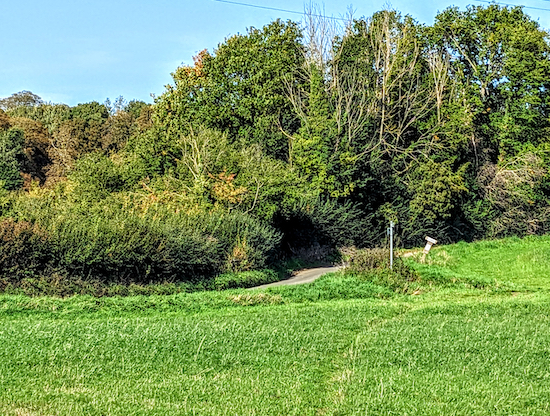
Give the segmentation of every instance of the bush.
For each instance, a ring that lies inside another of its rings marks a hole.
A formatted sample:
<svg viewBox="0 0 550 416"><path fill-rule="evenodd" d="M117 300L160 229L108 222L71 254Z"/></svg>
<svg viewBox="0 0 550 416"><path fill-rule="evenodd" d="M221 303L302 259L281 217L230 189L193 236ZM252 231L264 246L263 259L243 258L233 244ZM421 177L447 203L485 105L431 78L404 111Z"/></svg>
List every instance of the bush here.
<svg viewBox="0 0 550 416"><path fill-rule="evenodd" d="M80 198L90 200L101 200L108 197L111 193L130 190L136 187L147 175L145 169L141 164L142 161L134 156L128 155L124 156L114 155L110 157L98 152L94 152L86 155L76 161L75 165L68 176L77 186L75 192Z"/></svg>
<svg viewBox="0 0 550 416"><path fill-rule="evenodd" d="M184 212L182 208L168 209L162 205L151 205L144 211L132 206L128 206L124 200L113 196L101 201L74 199L57 193L54 198L20 196L10 211L21 220L38 223L48 233L49 260L52 269L71 277L77 276L88 281L96 279L102 283L137 283L187 281L197 285L200 281L208 288L214 276L221 273L262 269L275 257L280 239L280 234L270 226L248 215L237 212L207 212L190 208Z"/></svg>
<svg viewBox="0 0 550 416"><path fill-rule="evenodd" d="M220 269L235 272L263 268L276 258L281 238L281 234L268 224L246 214L235 211L228 214L214 213L202 214L202 221L205 221L205 232L217 240L220 252L225 254L224 263Z"/></svg>
<svg viewBox="0 0 550 416"><path fill-rule="evenodd" d="M368 271L389 269L389 249L375 248L371 249L356 250L350 257L348 270L356 272L364 272Z"/></svg>
<svg viewBox="0 0 550 416"><path fill-rule="evenodd" d="M86 155L78 160L75 165L69 176L72 180L78 184L78 189L79 193L85 195L89 198L102 199L106 197L112 192L119 191L123 185L123 181L121 176L117 170L117 167L110 158L100 153L95 152Z"/></svg>
<svg viewBox="0 0 550 416"><path fill-rule="evenodd" d="M377 248L378 249L368 249L358 250L350 260L349 265L345 270L346 275L354 275L378 285L391 288L393 290L399 292L408 293L411 289L415 289L420 282L421 278L417 271L415 270L400 258L395 258L392 270L389 266L389 250Z"/></svg>
<svg viewBox="0 0 550 416"><path fill-rule="evenodd" d="M46 233L39 227L35 224L24 221L17 222L11 218L7 218L0 221L0 276L3 278L4 286L9 282L17 281L24 276L31 276L39 272L45 268L49 260L50 241Z"/></svg>
<svg viewBox="0 0 550 416"><path fill-rule="evenodd" d="M90 278L100 278L105 281L130 281L134 282L192 280L214 275L217 271L217 247L215 242L191 230L181 227L166 226L158 222L154 223L138 217L118 215L112 217L96 215L92 217L77 215L67 218L58 218L59 223L53 225L52 240L52 253L56 265L63 267L70 273Z"/></svg>

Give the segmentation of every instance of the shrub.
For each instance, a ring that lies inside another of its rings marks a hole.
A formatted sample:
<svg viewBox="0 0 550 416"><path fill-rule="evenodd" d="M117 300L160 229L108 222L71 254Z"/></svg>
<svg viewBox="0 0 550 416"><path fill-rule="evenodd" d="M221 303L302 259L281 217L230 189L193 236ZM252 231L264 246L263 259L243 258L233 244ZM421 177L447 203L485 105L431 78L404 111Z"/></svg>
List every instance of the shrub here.
<svg viewBox="0 0 550 416"><path fill-rule="evenodd" d="M275 259L282 235L269 225L251 216L237 211L229 214L209 214L207 218L208 223L205 230L210 235L217 239L221 252L225 253L225 263L222 268L229 271L240 271L256 269L261 269Z"/></svg>
<svg viewBox="0 0 550 416"><path fill-rule="evenodd" d="M206 211L204 207L187 205L187 201L176 201L175 205L151 204L142 207L133 203L134 199L127 199L128 194L112 194L104 199L84 198L75 191L74 182L64 182L65 186L8 198L0 192L0 207L6 205L5 213L15 217L19 220L37 224L48 234L49 260L51 269L65 275L91 281L96 279L101 283L150 283L184 281L211 287L213 277L220 273L258 270L266 267L276 256L281 238L280 233L268 224L247 214L236 212Z"/></svg>
<svg viewBox="0 0 550 416"><path fill-rule="evenodd" d="M39 227L35 224L24 221L17 222L11 218L7 218L0 221L0 276L3 276L4 282L11 281L16 281L22 277L32 275L44 269L49 259L49 240L47 234Z"/></svg>
<svg viewBox="0 0 550 416"><path fill-rule="evenodd" d="M217 270L216 243L188 229L168 226L158 223L152 223L138 217L117 215L112 217L97 215L93 217L75 215L70 218L59 219L59 223L54 225L53 238L53 254L56 264L66 269L69 273L87 277L96 277L108 281L132 281L136 282L182 280L191 280L213 275Z"/></svg>
<svg viewBox="0 0 550 416"><path fill-rule="evenodd" d="M276 258L282 235L270 225L250 215L236 211L231 212L211 211L202 211L192 214L182 213L178 214L155 211L149 211L148 216L162 216L163 220L175 227L184 227L195 230L216 244L218 256L220 263L220 270L235 272L263 268Z"/></svg>
<svg viewBox="0 0 550 416"><path fill-rule="evenodd" d="M375 249L368 249L358 250L350 260L349 265L345 270L347 275L354 275L381 286L388 287L395 291L406 293L417 287L421 279L417 271L415 270L400 258L395 258L392 270L389 266L389 250L377 248Z"/></svg>
<svg viewBox="0 0 550 416"><path fill-rule="evenodd" d="M362 272L376 270L383 270L389 268L389 249L375 248L371 249L356 250L351 256L349 260L349 270L356 272Z"/></svg>
<svg viewBox="0 0 550 416"><path fill-rule="evenodd" d="M85 195L89 198L100 199L107 197L109 193L120 190L123 185L122 177L117 170L117 167L110 158L100 153L95 152L86 155L78 160L75 165L69 176L72 180L78 184L78 189L79 193Z"/></svg>
<svg viewBox="0 0 550 416"><path fill-rule="evenodd" d="M237 212L227 213L197 211L186 212L170 210L162 206L152 206L144 212L128 207L114 196L101 201L76 200L58 196L56 201L52 198L19 198L13 211L23 220L35 222L48 232L52 267L71 276L79 276L86 280L98 279L102 282L133 282L140 283L173 281L206 282L214 276L225 271L237 271L261 269L275 257L280 239L280 234L270 226L248 215Z"/></svg>

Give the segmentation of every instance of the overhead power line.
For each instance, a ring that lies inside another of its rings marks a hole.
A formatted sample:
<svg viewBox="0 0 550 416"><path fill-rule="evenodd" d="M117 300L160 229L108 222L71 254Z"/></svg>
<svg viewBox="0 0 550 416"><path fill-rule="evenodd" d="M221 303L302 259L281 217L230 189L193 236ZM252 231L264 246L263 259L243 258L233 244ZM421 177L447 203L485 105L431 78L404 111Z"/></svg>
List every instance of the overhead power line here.
<svg viewBox="0 0 550 416"><path fill-rule="evenodd" d="M233 1L227 0L214 0L212 1L223 3L248 7L269 10L277 11L294 14L301 15L305 15L305 13L294 10L291 10L279 8L264 6L247 3ZM529 6L518 4L505 3L486 0L474 0L482 3L504 5L504 6L521 7L527 9L537 10L542 11L549 11L550 13L550 8L544 8ZM344 21L348 21L349 19L335 17L331 17L322 15L315 14L311 14L311 16L316 17L320 17L328 19ZM550 2L550 0L542 0L540 1Z"/></svg>
<svg viewBox="0 0 550 416"><path fill-rule="evenodd" d="M529 6L525 6L520 4L514 4L497 2L493 1L483 0L475 0L478 2L486 3L491 4L495 4L500 5L517 7L521 7L525 9L529 9L543 11L549 11L550 13L550 8L542 8ZM550 0L541 0L544 1L550 1Z"/></svg>
<svg viewBox="0 0 550 416"><path fill-rule="evenodd" d="M306 13L293 10L284 9L258 5L226 0L212 0L217 2L230 4L261 9L277 11L294 14L303 15ZM335 20L348 21L348 19L335 17L331 17L322 15L315 14L311 14L311 16L318 17Z"/></svg>

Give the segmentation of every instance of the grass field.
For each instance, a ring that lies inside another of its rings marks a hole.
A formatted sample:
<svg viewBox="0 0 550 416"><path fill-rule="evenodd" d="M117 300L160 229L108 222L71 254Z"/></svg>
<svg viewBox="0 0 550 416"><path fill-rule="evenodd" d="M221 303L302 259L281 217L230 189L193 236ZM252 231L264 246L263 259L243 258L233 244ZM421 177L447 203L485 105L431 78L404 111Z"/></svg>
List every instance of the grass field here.
<svg viewBox="0 0 550 416"><path fill-rule="evenodd" d="M311 285L255 291L238 290L161 296L114 298L95 298L80 296L64 299L6 296L0 297L0 415L444 415L544 415L550 413L550 267L550 237L541 237L436 247L425 265L416 265L422 278L408 294L367 277L338 274L324 277Z"/></svg>

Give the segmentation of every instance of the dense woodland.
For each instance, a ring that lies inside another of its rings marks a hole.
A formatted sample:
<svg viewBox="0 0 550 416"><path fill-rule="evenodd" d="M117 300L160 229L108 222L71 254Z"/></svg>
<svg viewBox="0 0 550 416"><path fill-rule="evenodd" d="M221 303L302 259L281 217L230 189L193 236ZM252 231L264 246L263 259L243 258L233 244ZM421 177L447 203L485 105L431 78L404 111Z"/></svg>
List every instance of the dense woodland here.
<svg viewBox="0 0 550 416"><path fill-rule="evenodd" d="M442 242L547 233L550 228L550 40L547 32L519 8L489 7L449 8L438 15L430 27L390 9L339 27L311 12L304 24L279 20L228 38L213 51L200 51L192 66L181 66L172 74L173 81L152 105L137 101L93 102L73 106L49 103L25 90L0 101L0 274L3 287L44 279L97 279L109 282L204 281L222 272L262 269L290 257L323 257L339 246L375 247L385 245L388 221L395 221L401 246L420 245L427 234Z"/></svg>

